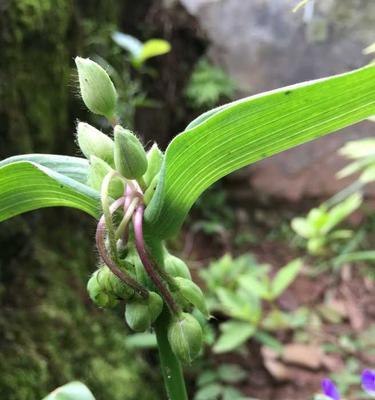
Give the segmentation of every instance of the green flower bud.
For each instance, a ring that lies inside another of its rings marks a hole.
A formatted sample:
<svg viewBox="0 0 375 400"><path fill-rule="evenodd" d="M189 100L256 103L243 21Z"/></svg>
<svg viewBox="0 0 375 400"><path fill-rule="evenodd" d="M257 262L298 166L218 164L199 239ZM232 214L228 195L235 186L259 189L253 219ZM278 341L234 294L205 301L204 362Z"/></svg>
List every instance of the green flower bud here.
<svg viewBox="0 0 375 400"><path fill-rule="evenodd" d="M109 172L113 170L106 162L99 158L95 156L90 156L90 164L88 172L87 184L95 190L100 191L103 179ZM115 177L111 181L109 187L109 194L114 200L122 196L124 192L124 185L121 180Z"/></svg>
<svg viewBox="0 0 375 400"><path fill-rule="evenodd" d="M187 313L182 313L179 317L173 320L168 327L168 339L172 349L176 356L185 364L190 364L196 357L200 351L202 346L203 336L201 325L199 323L193 316Z"/></svg>
<svg viewBox="0 0 375 400"><path fill-rule="evenodd" d="M209 317L209 315L204 295L201 289L191 280L179 277L176 277L175 281L182 296L186 300L198 309L201 313L207 317Z"/></svg>
<svg viewBox="0 0 375 400"><path fill-rule="evenodd" d="M83 122L79 122L77 128L77 138L78 144L82 152L88 160L93 155L103 160L109 164L109 165L114 166L113 154L114 144L111 138L92 126L88 124Z"/></svg>
<svg viewBox="0 0 375 400"><path fill-rule="evenodd" d="M158 147L156 143L154 143L150 150L147 153L148 166L143 178L147 186L150 186L151 183L155 177L160 171L163 160L163 154L159 148Z"/></svg>
<svg viewBox="0 0 375 400"><path fill-rule="evenodd" d="M187 279L191 279L191 275L188 267L184 261L173 255L169 253L167 253L164 259L164 265L165 271L174 277L181 277Z"/></svg>
<svg viewBox="0 0 375 400"><path fill-rule="evenodd" d="M132 299L134 295L134 290L122 281L106 266L102 266L98 271L97 279L99 284L108 295L116 297L126 301Z"/></svg>
<svg viewBox="0 0 375 400"><path fill-rule="evenodd" d="M157 318L160 314L162 310L163 306L163 302L161 298L157 293L153 292L149 292L149 295L147 299L138 299L132 301L126 305L125 316L126 321L130 328L137 332L142 332L150 328L152 324Z"/></svg>
<svg viewBox="0 0 375 400"><path fill-rule="evenodd" d="M126 179L139 179L146 172L148 163L146 153L141 143L138 139L132 132L117 125L114 129L114 136L115 144L114 153L115 167Z"/></svg>
<svg viewBox="0 0 375 400"><path fill-rule="evenodd" d="M77 67L81 94L83 100L88 109L93 113L104 116L110 120L114 117L116 110L117 95L116 90L107 72L99 65L93 61L87 58L76 57L75 62Z"/></svg>
<svg viewBox="0 0 375 400"><path fill-rule="evenodd" d="M87 284L87 289L89 296L94 303L100 307L105 308L110 308L115 306L118 302L114 297L106 292L99 281L98 276L100 270L96 270L90 278Z"/></svg>

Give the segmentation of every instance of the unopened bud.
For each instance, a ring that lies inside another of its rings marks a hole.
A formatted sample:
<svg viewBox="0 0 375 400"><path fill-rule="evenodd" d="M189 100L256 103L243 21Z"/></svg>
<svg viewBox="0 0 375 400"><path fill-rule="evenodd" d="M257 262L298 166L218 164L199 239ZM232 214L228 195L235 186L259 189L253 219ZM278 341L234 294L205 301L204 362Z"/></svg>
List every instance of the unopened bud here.
<svg viewBox="0 0 375 400"><path fill-rule="evenodd" d="M163 154L159 148L158 147L156 143L154 143L150 150L147 153L148 166L143 178L147 186L150 186L155 177L160 171L163 160Z"/></svg>
<svg viewBox="0 0 375 400"><path fill-rule="evenodd" d="M103 160L109 164L109 165L114 166L113 154L114 150L114 144L111 138L97 129L92 126L88 124L83 122L79 122L77 126L77 138L78 144L82 152L88 160L93 155Z"/></svg>
<svg viewBox="0 0 375 400"><path fill-rule="evenodd" d="M115 275L105 264L98 270L98 274L97 278L100 285L104 290L107 294L126 301L132 299L134 295L134 290L123 282L120 278Z"/></svg>
<svg viewBox="0 0 375 400"><path fill-rule="evenodd" d="M81 96L85 104L90 111L96 114L104 116L110 120L114 117L116 110L117 95L116 90L107 72L98 64L87 58L76 57L75 60L78 72Z"/></svg>
<svg viewBox="0 0 375 400"><path fill-rule="evenodd" d="M181 277L187 279L191 279L191 275L188 267L184 261L173 255L169 253L167 253L164 259L164 267L166 272L174 277Z"/></svg>
<svg viewBox="0 0 375 400"><path fill-rule="evenodd" d="M125 318L127 323L131 329L137 332L142 332L150 328L152 324L157 318L160 314L162 310L163 306L163 302L161 298L157 293L153 292L149 292L149 296L145 299L135 299L127 304L125 312Z"/></svg>
<svg viewBox="0 0 375 400"><path fill-rule="evenodd" d="M101 284L98 279L99 270L96 270L90 278L87 284L87 289L89 296L94 303L100 307L105 308L110 308L115 306L118 302L115 297L107 293L103 288Z"/></svg>
<svg viewBox="0 0 375 400"><path fill-rule="evenodd" d="M186 300L194 306L204 315L208 317L209 315L204 295L201 289L191 280L179 277L176 277L175 281L182 296Z"/></svg>
<svg viewBox="0 0 375 400"><path fill-rule="evenodd" d="M168 339L172 349L176 356L185 364L189 364L196 358L200 351L202 346L203 336L202 329L198 321L191 315L187 313L182 313L179 317L173 320L168 327Z"/></svg>
<svg viewBox="0 0 375 400"><path fill-rule="evenodd" d="M125 129L118 125L114 129L114 138L115 142L114 157L116 169L127 179L139 179L146 172L148 163L146 153L141 143L135 135L129 130Z"/></svg>
<svg viewBox="0 0 375 400"><path fill-rule="evenodd" d="M106 162L99 158L95 156L90 156L90 164L88 172L87 184L95 190L100 191L103 180L106 175L113 170ZM120 179L114 176L109 185L108 193L111 198L116 199L122 196L124 191L124 185Z"/></svg>

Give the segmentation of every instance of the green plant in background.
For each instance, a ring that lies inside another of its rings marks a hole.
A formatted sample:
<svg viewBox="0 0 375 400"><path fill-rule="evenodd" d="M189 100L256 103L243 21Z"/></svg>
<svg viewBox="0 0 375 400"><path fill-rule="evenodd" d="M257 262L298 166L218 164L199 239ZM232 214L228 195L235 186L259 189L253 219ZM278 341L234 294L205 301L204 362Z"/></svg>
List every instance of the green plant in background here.
<svg viewBox="0 0 375 400"><path fill-rule="evenodd" d="M293 229L305 242L309 254L316 256L338 256L332 260L334 266L338 266L348 261L375 260L375 252L370 250L354 252L363 238L362 230L353 231L348 229L337 229L338 225L344 222L351 214L362 206L362 192L364 187L375 180L375 139L368 138L348 142L339 150L339 154L353 161L335 175L340 179L355 174L359 174L354 182L336 194L317 208L311 209L305 218L299 217L293 219L291 225Z"/></svg>
<svg viewBox="0 0 375 400"><path fill-rule="evenodd" d="M211 263L207 268L202 270L200 274L207 287L207 301L211 314L223 314L231 319L220 324L221 333L213 347L214 352L219 353L228 352L241 346L249 339L253 337L273 348L280 350L281 346L267 331L271 332L295 326L300 316L300 311L288 315L280 311L276 306L275 301L296 278L302 266L301 260L297 259L281 268L271 281L269 274L269 265L258 265L250 255L244 255L234 259L228 254L219 260ZM264 313L262 304L263 300L271 305L271 311Z"/></svg>
<svg viewBox="0 0 375 400"><path fill-rule="evenodd" d="M298 217L293 219L291 225L295 232L307 241L307 249L310 254L315 255L321 255L328 252L329 247L335 240L347 239L352 236L352 231L345 229L335 229L337 226L356 210L359 208L362 202L361 194L355 193L333 207L329 207L324 204L318 208L314 208L307 214L306 218Z"/></svg>
<svg viewBox="0 0 375 400"><path fill-rule="evenodd" d="M243 395L239 390L234 387L234 385L239 383L245 379L247 374L240 366L233 364L223 364L216 368L206 368L199 376L197 382L198 389L194 397L194 400L214 400L218 399L225 400L237 400L244 399Z"/></svg>
<svg viewBox="0 0 375 400"><path fill-rule="evenodd" d="M150 39L143 43L138 39L133 36L119 32L113 32L112 38L117 45L126 50L129 54L131 63L134 68L138 69L142 68L145 62L149 59L158 56L166 54L171 51L171 47L170 43L165 40L161 39Z"/></svg>
<svg viewBox="0 0 375 400"><path fill-rule="evenodd" d="M99 28L86 21L84 25L90 52L94 54L92 58L107 71L111 78L114 82L118 90L117 109L117 115L122 121L126 121L127 126L132 128L134 124L135 113L138 107L161 107L161 101L150 98L148 94L142 79L144 75L150 76L152 79L156 79L158 74L156 70L147 66L147 61L154 57L166 54L171 50L171 46L167 41L160 39L150 39L144 43L132 36L116 31L114 26L110 25ZM100 118L97 122L106 128L106 121ZM126 50L125 55L123 50Z"/></svg>
<svg viewBox="0 0 375 400"><path fill-rule="evenodd" d="M235 93L236 87L235 83L230 78L222 69L214 65L205 57L202 57L195 66L185 91L186 97L190 105L194 108L200 109L204 107L213 107L222 99L232 99Z"/></svg>
<svg viewBox="0 0 375 400"><path fill-rule="evenodd" d="M185 400L187 396L180 362L189 363L199 354L202 343L201 321L208 316L202 291L191 280L189 271L185 263L168 252L166 240L177 234L191 207L203 191L220 178L239 168L279 152L360 121L375 114L375 67L369 67L333 77L281 89L233 102L204 113L189 124L187 128L171 142L164 155L155 145L146 153L139 139L130 131L120 125L117 110L117 92L104 69L90 60L76 57L82 98L90 111L106 117L113 127L114 141L95 128L82 123L78 124L78 143L83 153L88 159L55 155L27 155L11 157L0 163L0 221L28 211L50 206L68 206L82 210L97 219L96 244L100 259L98 267L88 282L88 291L92 300L101 307L110 307L121 301L125 306L125 320L134 331L155 330L165 385L170 400ZM254 277L263 297L270 301L280 294L300 267L296 261L282 269L272 282Z"/></svg>

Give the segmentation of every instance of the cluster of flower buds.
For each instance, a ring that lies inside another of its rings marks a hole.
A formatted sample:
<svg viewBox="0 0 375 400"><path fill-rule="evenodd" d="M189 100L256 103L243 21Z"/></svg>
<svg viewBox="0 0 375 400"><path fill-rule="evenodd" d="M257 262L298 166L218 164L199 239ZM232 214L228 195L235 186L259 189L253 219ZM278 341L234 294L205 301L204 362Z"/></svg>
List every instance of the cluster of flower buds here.
<svg viewBox="0 0 375 400"><path fill-rule="evenodd" d="M80 122L77 127L77 142L83 154L89 161L87 185L100 192L103 212L97 227L96 242L100 257L100 265L88 281L87 288L90 297L94 303L103 308L110 308L122 301L125 305L125 319L129 327L138 333L150 329L161 313L164 306L170 310L170 320L168 329L168 339L175 354L185 363L190 363L200 352L202 345L202 328L199 322L191 313L195 309L208 318L208 312L202 291L191 279L190 271L183 261L169 253L161 241L153 240L157 255L151 253L145 243L143 235L143 218L144 210L151 200L156 189L163 162L163 154L155 143L147 153L139 139L129 130L120 125L116 117L117 93L111 80L104 69L91 60L77 57L76 61L82 98L88 109L95 113L106 117L113 126L113 139L95 128L86 123Z"/></svg>

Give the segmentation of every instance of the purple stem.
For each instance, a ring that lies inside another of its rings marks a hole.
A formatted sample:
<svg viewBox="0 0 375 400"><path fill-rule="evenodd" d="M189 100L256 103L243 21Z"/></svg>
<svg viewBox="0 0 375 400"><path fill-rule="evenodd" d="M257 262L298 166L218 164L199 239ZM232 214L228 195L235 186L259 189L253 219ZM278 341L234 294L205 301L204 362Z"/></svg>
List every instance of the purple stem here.
<svg viewBox="0 0 375 400"><path fill-rule="evenodd" d="M162 281L157 273L155 272L154 267L149 258L145 247L143 235L143 223L144 205L140 204L137 208L133 216L133 223L135 239L136 248L143 265L147 273L154 284L161 294L172 313L179 313L179 308L172 296Z"/></svg>
<svg viewBox="0 0 375 400"><path fill-rule="evenodd" d="M141 285L135 280L131 277L123 272L111 258L109 255L105 245L105 232L106 228L104 216L102 216L99 221L97 226L96 235L96 242L97 248L101 257L104 262L113 273L126 284L131 287L142 297L147 298L148 296L148 291ZM111 204L110 209L111 215L120 207L124 204L125 199L123 197L118 199Z"/></svg>

